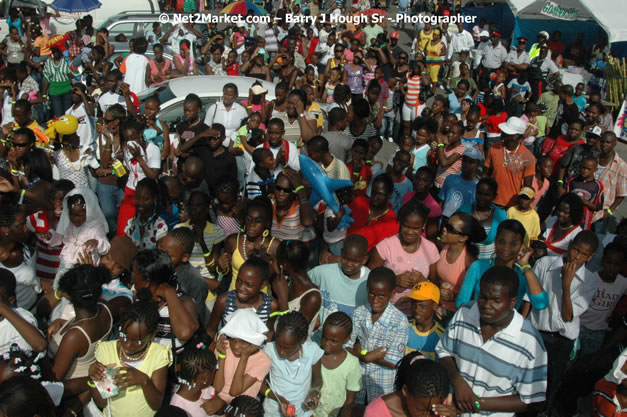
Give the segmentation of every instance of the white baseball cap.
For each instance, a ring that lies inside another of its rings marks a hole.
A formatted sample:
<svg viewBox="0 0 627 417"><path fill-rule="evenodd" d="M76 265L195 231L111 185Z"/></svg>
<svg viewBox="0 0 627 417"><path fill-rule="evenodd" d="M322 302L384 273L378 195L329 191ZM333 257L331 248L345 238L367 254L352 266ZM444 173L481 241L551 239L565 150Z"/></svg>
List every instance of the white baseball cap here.
<svg viewBox="0 0 627 417"><path fill-rule="evenodd" d="M504 123L499 124L500 129L503 133L511 135L518 134L524 134L527 127L527 123L520 118L516 117L511 117Z"/></svg>

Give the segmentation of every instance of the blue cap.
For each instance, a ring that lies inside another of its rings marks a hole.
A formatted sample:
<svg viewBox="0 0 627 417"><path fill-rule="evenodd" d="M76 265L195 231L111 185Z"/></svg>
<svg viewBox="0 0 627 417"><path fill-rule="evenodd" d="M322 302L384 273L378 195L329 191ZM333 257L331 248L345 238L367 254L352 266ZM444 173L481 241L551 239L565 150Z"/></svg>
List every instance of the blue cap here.
<svg viewBox="0 0 627 417"><path fill-rule="evenodd" d="M462 155L472 159L480 161L483 160L483 156L481 152L481 151L474 147L469 147L471 148L466 148L466 149Z"/></svg>

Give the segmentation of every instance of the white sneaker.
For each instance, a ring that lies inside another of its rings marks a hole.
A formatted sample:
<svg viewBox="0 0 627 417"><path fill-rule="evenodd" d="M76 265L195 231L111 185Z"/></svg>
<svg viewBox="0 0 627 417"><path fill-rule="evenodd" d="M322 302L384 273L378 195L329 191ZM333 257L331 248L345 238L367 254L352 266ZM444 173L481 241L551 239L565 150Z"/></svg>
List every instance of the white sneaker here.
<svg viewBox="0 0 627 417"><path fill-rule="evenodd" d="M388 140L389 142L393 143L394 142L392 137L389 137Z"/></svg>

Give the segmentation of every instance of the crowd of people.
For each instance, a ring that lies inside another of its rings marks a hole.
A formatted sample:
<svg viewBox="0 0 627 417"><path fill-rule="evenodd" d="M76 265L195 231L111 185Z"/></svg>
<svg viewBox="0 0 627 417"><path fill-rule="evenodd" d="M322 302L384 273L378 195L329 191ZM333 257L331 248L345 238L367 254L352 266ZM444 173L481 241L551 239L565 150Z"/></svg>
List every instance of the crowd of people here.
<svg viewBox="0 0 627 417"><path fill-rule="evenodd" d="M627 193L627 165L617 153L611 112L602 104L604 42L587 51L582 39L565 49L557 34L539 33L533 46L525 37L506 42L495 24L410 27L414 43L401 46L399 28L374 23L290 25L285 14L360 16L371 4L361 0L348 11L340 3L281 4L271 25L234 24L230 27L175 25L164 32L157 22L145 36L130 40L131 52L116 59L106 29L93 29L90 15L78 21L74 32L52 34L43 19L12 9L9 34L0 45L2 97L0 155L0 416L225 417L333 416L406 417L471 415L520 416L627 415L627 322L622 298L627 289L627 220L611 221ZM184 97L181 122L170 124L160 120L160 97L140 94L156 82L200 73L225 76L221 99L209 106L195 93ZM561 84L559 67L570 60L595 72L588 85ZM439 0L429 12L444 17L460 11ZM421 2L397 1L401 13L415 13ZM318 168L330 181L312 181L304 166ZM247 76L248 92L232 77ZM184 1L186 12L197 3Z"/></svg>

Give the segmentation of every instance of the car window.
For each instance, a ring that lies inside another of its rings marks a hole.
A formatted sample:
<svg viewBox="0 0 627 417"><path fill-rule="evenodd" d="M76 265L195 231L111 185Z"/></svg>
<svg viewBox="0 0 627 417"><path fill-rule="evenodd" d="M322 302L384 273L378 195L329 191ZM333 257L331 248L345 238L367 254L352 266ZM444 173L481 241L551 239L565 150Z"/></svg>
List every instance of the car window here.
<svg viewBox="0 0 627 417"><path fill-rule="evenodd" d="M173 129L183 120L183 110L184 100L181 100L174 105L169 108L163 110L158 117L160 121L165 122ZM199 116L201 121L204 121L208 108L217 101L217 97L201 97L202 104L202 108Z"/></svg>
<svg viewBox="0 0 627 417"><path fill-rule="evenodd" d="M115 39L116 35L123 34L128 38L133 37L135 32L135 28L136 22L118 22L113 24L113 25L109 30L109 39Z"/></svg>

